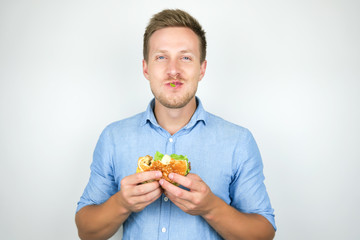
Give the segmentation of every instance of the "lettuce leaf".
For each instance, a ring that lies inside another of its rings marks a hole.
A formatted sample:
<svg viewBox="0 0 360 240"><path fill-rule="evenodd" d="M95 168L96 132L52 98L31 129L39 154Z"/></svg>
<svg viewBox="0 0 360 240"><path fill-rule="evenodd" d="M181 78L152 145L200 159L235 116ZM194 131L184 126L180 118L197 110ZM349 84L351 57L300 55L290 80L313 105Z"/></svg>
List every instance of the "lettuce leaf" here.
<svg viewBox="0 0 360 240"><path fill-rule="evenodd" d="M183 160L188 161L188 159L186 155L185 156L183 155L171 154L170 157L175 160ZM164 154L163 154L158 151L157 150L154 156L154 161L162 160L162 159L164 156Z"/></svg>
<svg viewBox="0 0 360 240"><path fill-rule="evenodd" d="M188 159L186 155L185 156L183 155L171 154L170 157L175 160L183 160L188 161Z"/></svg>
<svg viewBox="0 0 360 240"><path fill-rule="evenodd" d="M163 154L158 151L157 150L154 156L154 161L157 161L162 159L164 155L165 154Z"/></svg>

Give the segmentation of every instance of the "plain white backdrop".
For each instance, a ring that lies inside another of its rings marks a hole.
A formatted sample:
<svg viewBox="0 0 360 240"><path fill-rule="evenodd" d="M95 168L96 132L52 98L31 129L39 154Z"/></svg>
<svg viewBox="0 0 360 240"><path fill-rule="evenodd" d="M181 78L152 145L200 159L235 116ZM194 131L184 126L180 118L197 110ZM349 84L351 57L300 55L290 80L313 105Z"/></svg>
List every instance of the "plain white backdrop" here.
<svg viewBox="0 0 360 240"><path fill-rule="evenodd" d="M205 77L200 84L198 93L206 110L251 130L256 139L263 157L266 185L275 211L278 230L275 240L332 239L360 239L359 216L360 190L360 149L359 144L360 126L360 2L348 0L232 1L159 1L94 1L0 0L0 235L0 239L51 239L55 240L78 239L74 218L76 205L88 180L94 147L101 132L107 124L143 111L152 97L148 83L142 75L142 37L146 25L153 14L165 8L181 8L195 16L207 31L208 49L208 65ZM112 239L121 239L120 234Z"/></svg>

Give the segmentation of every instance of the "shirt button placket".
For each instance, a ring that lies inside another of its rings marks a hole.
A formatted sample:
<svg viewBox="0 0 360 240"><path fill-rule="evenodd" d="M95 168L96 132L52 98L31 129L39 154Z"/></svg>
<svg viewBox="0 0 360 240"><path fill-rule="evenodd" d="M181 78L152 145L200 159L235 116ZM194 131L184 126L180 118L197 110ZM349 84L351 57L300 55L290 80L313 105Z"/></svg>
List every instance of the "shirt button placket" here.
<svg viewBox="0 0 360 240"><path fill-rule="evenodd" d="M169 238L169 234L168 229L170 221L170 203L169 199L165 196L163 195L162 197L163 201L161 202L160 221L159 231L160 231L159 235L159 239L162 240L168 240Z"/></svg>
<svg viewBox="0 0 360 240"><path fill-rule="evenodd" d="M166 147L167 153L171 153L170 154L174 153L175 147L175 139L173 137L169 137L166 145L167 145Z"/></svg>
<svg viewBox="0 0 360 240"><path fill-rule="evenodd" d="M160 225L159 228L160 233L159 234L159 239L163 239L165 240L169 239L169 229L168 229L170 222L171 201L165 196L163 194L163 200L161 203ZM169 137L166 143L166 154L170 154L174 153L174 148L175 140L173 137Z"/></svg>

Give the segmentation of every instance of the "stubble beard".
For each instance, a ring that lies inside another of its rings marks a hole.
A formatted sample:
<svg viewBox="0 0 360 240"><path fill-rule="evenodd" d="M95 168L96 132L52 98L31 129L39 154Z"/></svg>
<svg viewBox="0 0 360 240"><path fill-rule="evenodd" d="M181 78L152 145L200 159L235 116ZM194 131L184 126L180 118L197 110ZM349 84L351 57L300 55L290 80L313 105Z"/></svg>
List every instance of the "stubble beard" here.
<svg viewBox="0 0 360 240"><path fill-rule="evenodd" d="M197 91L197 84L192 91L187 92L183 95L181 96L177 96L173 98L169 98L160 92L156 92L153 88L151 85L151 90L156 100L162 105L167 108L173 109L177 109L185 107L190 101L194 98Z"/></svg>

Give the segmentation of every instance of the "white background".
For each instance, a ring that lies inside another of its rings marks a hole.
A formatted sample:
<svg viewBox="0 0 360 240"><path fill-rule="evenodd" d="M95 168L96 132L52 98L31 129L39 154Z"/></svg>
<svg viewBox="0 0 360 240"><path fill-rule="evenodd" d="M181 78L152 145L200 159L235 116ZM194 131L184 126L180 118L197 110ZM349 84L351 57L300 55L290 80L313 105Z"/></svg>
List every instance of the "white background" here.
<svg viewBox="0 0 360 240"><path fill-rule="evenodd" d="M275 211L278 230L275 240L330 239L360 239L359 217L360 149L359 144L360 126L360 1L338 0L215 1L87 1L83 0L63 1L39 1L0 0L0 225L0 239L78 239L74 218L76 205L88 180L93 149L102 130L109 123L144 111L152 96L147 82L142 75L142 36L146 25L153 14L165 8L182 8L196 17L206 30L208 42L207 72L199 87L198 95L202 100L206 110L252 130L262 154L267 188Z"/></svg>

